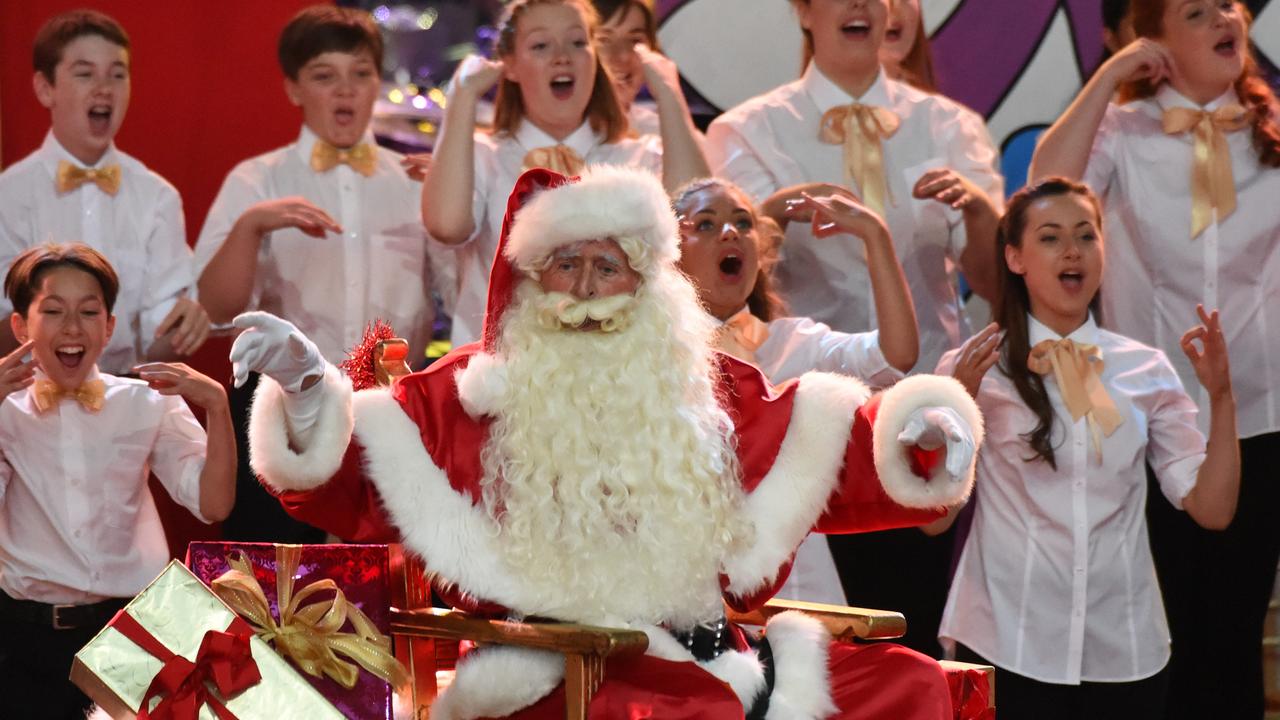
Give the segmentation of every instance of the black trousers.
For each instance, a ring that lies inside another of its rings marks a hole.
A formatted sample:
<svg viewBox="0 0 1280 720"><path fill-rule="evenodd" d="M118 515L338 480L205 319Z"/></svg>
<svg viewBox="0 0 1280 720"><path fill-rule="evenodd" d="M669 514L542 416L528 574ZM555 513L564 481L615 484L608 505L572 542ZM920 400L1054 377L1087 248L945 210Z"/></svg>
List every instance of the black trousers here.
<svg viewBox="0 0 1280 720"><path fill-rule="evenodd" d="M942 649L936 639L949 588L953 544L956 530L955 526L936 537L926 536L918 527L849 535L831 535L827 536L847 600L854 606L902 612L907 619L907 633L895 642L935 658L942 658Z"/></svg>
<svg viewBox="0 0 1280 720"><path fill-rule="evenodd" d="M249 463L248 421L253 395L258 383L259 375L253 372L243 387L230 389L229 402L236 434L238 461L236 492L236 502L228 518L223 522L222 531L223 539L230 541L305 544L324 543L326 535L323 531L293 518L284 511L278 500L261 486Z"/></svg>
<svg viewBox="0 0 1280 720"><path fill-rule="evenodd" d="M0 618L0 719L9 720L84 720L85 713L92 703L68 678L74 655L102 628L90 627L62 630L19 620Z"/></svg>
<svg viewBox="0 0 1280 720"><path fill-rule="evenodd" d="M995 683L996 711L999 720L1159 720L1163 717L1164 701L1169 681L1168 666L1152 677L1130 682L1082 682L1079 686L1041 682L997 667ZM957 644L955 660L988 665L995 665L962 644ZM1209 714L1205 719L1220 717Z"/></svg>
<svg viewBox="0 0 1280 720"><path fill-rule="evenodd" d="M1152 475L1147 511L1151 543L1172 636L1172 654L1168 718L1212 718L1226 720L1259 720L1264 714L1261 642L1268 603L1272 595L1280 553L1280 431L1240 440L1242 467L1240 497L1235 517L1229 529L1219 532L1201 529L1186 513L1173 508L1155 487Z"/></svg>

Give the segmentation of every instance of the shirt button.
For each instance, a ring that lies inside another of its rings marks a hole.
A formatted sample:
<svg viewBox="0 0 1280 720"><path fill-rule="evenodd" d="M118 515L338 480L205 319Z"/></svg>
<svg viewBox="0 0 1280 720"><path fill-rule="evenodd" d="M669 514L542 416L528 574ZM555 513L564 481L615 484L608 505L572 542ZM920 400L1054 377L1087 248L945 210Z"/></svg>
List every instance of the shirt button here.
<svg viewBox="0 0 1280 720"><path fill-rule="evenodd" d="M1075 571L1075 574L1080 575L1084 573L1084 568L1080 567L1076 567L1074 571Z"/></svg>
<svg viewBox="0 0 1280 720"><path fill-rule="evenodd" d="M81 529L76 529L73 533L74 537L78 538L81 537L82 533Z"/></svg>

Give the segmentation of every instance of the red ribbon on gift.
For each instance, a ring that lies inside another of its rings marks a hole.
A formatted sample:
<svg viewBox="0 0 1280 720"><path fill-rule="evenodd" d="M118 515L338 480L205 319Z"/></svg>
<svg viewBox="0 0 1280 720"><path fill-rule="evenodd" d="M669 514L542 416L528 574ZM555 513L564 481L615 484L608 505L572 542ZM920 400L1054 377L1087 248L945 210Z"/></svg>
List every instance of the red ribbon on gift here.
<svg viewBox="0 0 1280 720"><path fill-rule="evenodd" d="M955 720L995 720L995 709L991 707L991 690L987 675L983 671L975 669L966 669L961 672L948 671L946 675L951 692L955 714Z"/></svg>
<svg viewBox="0 0 1280 720"><path fill-rule="evenodd" d="M239 720L211 690L207 683L211 681L223 698L228 698L260 682L261 675L251 653L249 640L253 634L252 628L237 616L224 631L210 630L205 633L194 662L172 652L160 642L134 618L122 610L109 625L164 664L146 691L137 716L138 720L197 720L200 708L207 704L221 720ZM149 708L152 698L161 698L153 710Z"/></svg>

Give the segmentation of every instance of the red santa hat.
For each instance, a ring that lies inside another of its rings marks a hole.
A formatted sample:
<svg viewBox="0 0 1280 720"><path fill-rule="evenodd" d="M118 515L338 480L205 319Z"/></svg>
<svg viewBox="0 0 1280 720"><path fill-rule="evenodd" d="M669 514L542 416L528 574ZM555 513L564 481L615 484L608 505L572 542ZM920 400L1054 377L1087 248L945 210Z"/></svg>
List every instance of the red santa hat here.
<svg viewBox="0 0 1280 720"><path fill-rule="evenodd" d="M506 385L500 361L496 357L503 316L514 299L515 288L524 273L536 272L557 249L579 242L610 238L619 241L632 267L644 278L652 278L662 264L672 264L678 259L680 240L678 226L669 198L659 179L648 171L618 166L591 166L579 177L568 177L544 168L529 169L519 177L509 198L498 246L492 264L482 336L482 351L472 356L467 367L455 377L463 405L474 416L493 414Z"/></svg>

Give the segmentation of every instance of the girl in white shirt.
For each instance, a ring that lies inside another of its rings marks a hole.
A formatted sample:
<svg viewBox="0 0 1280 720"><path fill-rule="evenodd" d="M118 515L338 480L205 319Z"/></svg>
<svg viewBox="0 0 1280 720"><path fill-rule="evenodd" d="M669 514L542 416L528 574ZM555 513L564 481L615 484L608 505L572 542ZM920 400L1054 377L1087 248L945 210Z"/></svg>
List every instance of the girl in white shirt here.
<svg viewBox="0 0 1280 720"><path fill-rule="evenodd" d="M1238 419L1242 461L1241 511L1225 533L1207 533L1158 502L1149 509L1154 548L1174 641L1170 706L1172 717L1261 717L1264 705L1260 641L1280 555L1280 485L1274 474L1280 459L1280 333L1280 143L1280 103L1259 75L1248 49L1248 14L1240 3L1221 0L1134 0L1131 4L1133 28L1140 38L1104 63L1063 116L1045 134L1033 160L1031 176L1061 175L1085 181L1100 195L1107 215L1109 276L1103 289L1102 317L1109 327L1167 352L1184 384L1194 389L1194 368L1176 351L1183 322L1198 304L1221 308L1239 401ZM1203 628L1203 607L1232 608L1210 633ZM1208 411L1208 393L1193 391L1204 429Z"/></svg>
<svg viewBox="0 0 1280 720"><path fill-rule="evenodd" d="M641 166L661 175L668 190L708 173L679 84L674 64L657 55L645 64L646 80L665 118L660 137L630 138L627 121L593 40L600 19L588 0L517 0L508 4L498 28L494 62L473 55L460 65L449 90L445 120L423 188L422 217L429 234L439 242L456 247L458 283L452 338L455 345L477 340L482 326L489 273L512 187L524 169L539 166L576 176L587 163ZM476 109L479 98L497 83L493 131L476 132Z"/></svg>
<svg viewBox="0 0 1280 720"><path fill-rule="evenodd" d="M803 198L815 216L813 223L819 237L852 233L866 244L881 330L847 334L807 318L784 317L785 307L772 288L769 253L754 205L744 191L724 179L708 178L691 182L676 193L673 205L680 219L682 239L680 267L696 286L705 309L723 323L717 342L722 351L757 365L772 383L781 383L813 370L849 374L879 388L900 380L915 363L918 347L914 309L884 221L855 201L840 196ZM840 605L848 604L825 537L812 534L799 546L789 578L777 597Z"/></svg>
<svg viewBox="0 0 1280 720"><path fill-rule="evenodd" d="M1147 488L1145 463L1150 462L1167 500L1205 528L1226 528L1236 510L1240 460L1235 439L1235 411L1226 347L1217 313L1198 312L1203 324L1183 334L1179 343L1211 401L1208 444L1196 425L1197 410L1163 351L1098 328L1091 313L1103 277L1104 247L1098 202L1086 186L1055 177L1013 195L997 237L1003 268L994 313L1005 333L1003 346L989 351L966 347L943 356L938 372L953 373L974 390L988 433L977 464L978 493L972 528L962 552L941 625L940 637L957 645L956 659L995 664L1001 720L1060 718L1163 718L1170 641L1147 538L1144 511Z"/></svg>

